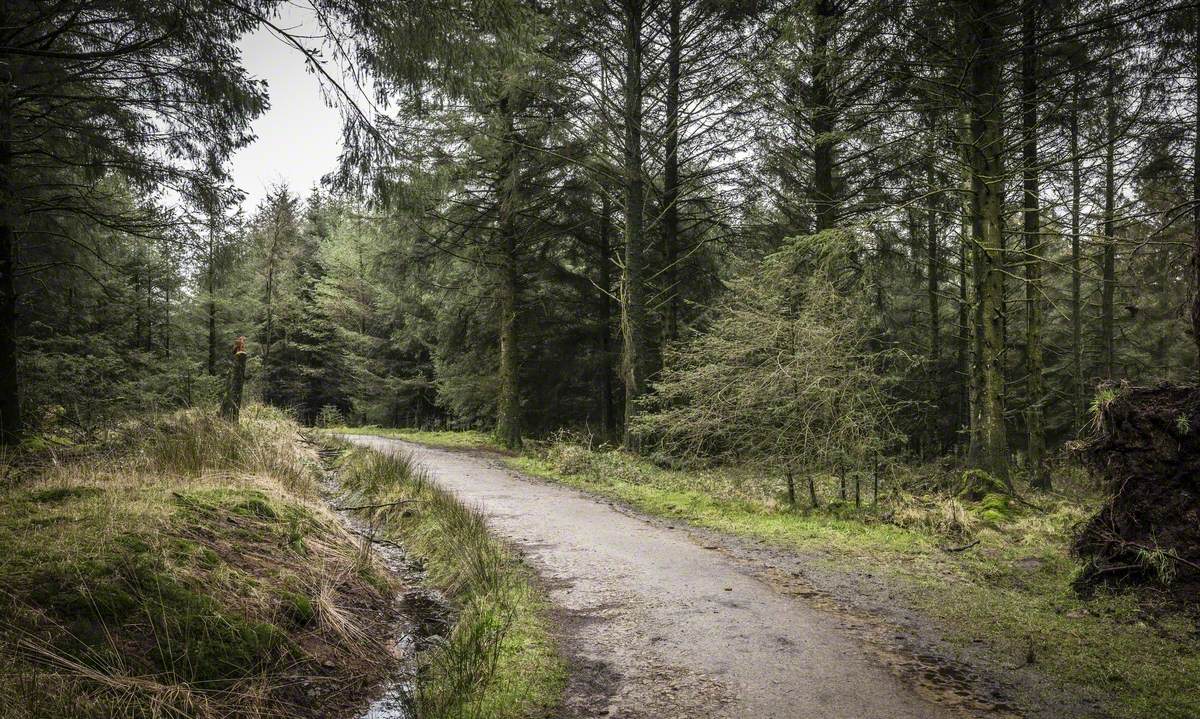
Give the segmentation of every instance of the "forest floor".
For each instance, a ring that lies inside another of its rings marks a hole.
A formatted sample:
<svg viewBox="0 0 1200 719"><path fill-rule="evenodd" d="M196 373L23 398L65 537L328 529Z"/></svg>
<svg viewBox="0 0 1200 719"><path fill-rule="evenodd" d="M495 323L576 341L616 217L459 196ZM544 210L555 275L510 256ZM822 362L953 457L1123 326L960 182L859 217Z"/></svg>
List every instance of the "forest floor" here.
<svg viewBox="0 0 1200 719"><path fill-rule="evenodd" d="M483 434L365 430L423 443L407 445L442 484L481 507L499 534L528 556L561 611L563 644L574 669L566 702L575 716L729 716L901 716L1192 717L1200 715L1200 655L1195 618L1172 613L1131 594L1102 594L1082 600L1069 589L1076 567L1067 550L1072 528L1092 507L1068 500L994 518L995 509L947 504L937 511L952 513L978 542L959 552L927 515L889 520L836 507L822 512L796 512L765 499L729 491L710 475L663 470L621 453L550 445L517 456L496 452Z"/></svg>
<svg viewBox="0 0 1200 719"><path fill-rule="evenodd" d="M356 716L402 664L392 652L396 639L410 632L410 614L392 600L409 589L409 577L390 571L330 509L321 494L314 452L294 422L271 410L251 406L237 425L196 409L112 426L110 435L94 445L0 457L0 712L4 719L165 717L228 718Z"/></svg>

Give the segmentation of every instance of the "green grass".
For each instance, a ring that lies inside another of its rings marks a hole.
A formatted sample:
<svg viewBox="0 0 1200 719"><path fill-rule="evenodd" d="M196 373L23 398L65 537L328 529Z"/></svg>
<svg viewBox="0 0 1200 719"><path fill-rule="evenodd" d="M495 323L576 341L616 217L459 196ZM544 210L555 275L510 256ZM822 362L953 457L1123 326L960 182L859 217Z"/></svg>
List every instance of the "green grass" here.
<svg viewBox="0 0 1200 719"><path fill-rule="evenodd" d="M502 451L492 435L472 430L452 431L432 431L386 428L371 425L359 427L332 426L324 428L327 432L347 434L367 434L417 442L431 446L455 449L486 449Z"/></svg>
<svg viewBox="0 0 1200 719"><path fill-rule="evenodd" d="M1130 594L1103 595L1081 600L1070 587L1078 567L1067 551L1073 527L1094 508L1093 498L1033 497L1046 511L1037 511L985 495L977 503L934 493L912 497L890 482L878 508L857 509L838 500L837 480L827 476L817 480L823 506L818 512L788 508L778 480L747 469L677 471L616 451L593 451L577 445L556 443L537 446L505 461L514 469L630 504L639 510L806 553L833 571L852 569L890 578L905 602L937 621L950 643L987 646L1002 665L1022 665L1032 647L1037 668L1068 691L1099 698L1113 716L1150 719L1200 716L1200 653L1194 621L1178 615L1153 616ZM397 436L413 441L455 446L453 438L410 431ZM946 553L938 547L978 540L980 544L962 553ZM489 446L475 435L456 446Z"/></svg>
<svg viewBox="0 0 1200 719"><path fill-rule="evenodd" d="M314 453L299 442L298 427L281 415L251 406L240 425L227 424L205 411L183 412L124 427L111 450L63 462L26 464L17 485L6 487L0 500L0 694L4 717L308 717L325 715L327 699L363 698L391 667L381 638L391 630L380 617L395 592L377 566L363 572L358 544L319 503L304 498L316 495ZM332 611L357 628L355 636L336 634L327 619ZM296 676L308 676L325 699L298 694Z"/></svg>
<svg viewBox="0 0 1200 719"><path fill-rule="evenodd" d="M444 643L421 657L415 693L417 715L425 719L471 717L475 719L518 719L549 715L560 704L566 674L552 639L548 607L530 572L489 532L482 518L425 477L405 455L386 455L362 448L347 450L340 462L340 482L363 504L403 503L388 508L369 510L374 525L405 547L407 554L422 561L431 582L451 600L457 612L454 625Z"/></svg>

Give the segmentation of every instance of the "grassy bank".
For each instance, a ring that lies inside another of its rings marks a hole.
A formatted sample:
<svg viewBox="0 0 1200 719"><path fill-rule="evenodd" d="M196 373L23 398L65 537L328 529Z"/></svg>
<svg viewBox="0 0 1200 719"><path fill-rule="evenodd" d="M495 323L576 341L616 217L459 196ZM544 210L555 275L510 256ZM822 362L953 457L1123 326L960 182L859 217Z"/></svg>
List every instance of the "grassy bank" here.
<svg viewBox="0 0 1200 719"><path fill-rule="evenodd" d="M864 508L854 509L852 480L843 503L839 477L818 477L815 484L823 508L817 511L790 508L784 500L781 480L744 469L670 470L615 450L594 450L567 442L538 444L504 460L514 469L625 502L643 511L740 536L758 539L814 557L810 560L832 571L851 569L889 578L904 602L936 620L951 643L988 647L998 665L1025 666L1032 657L1034 667L1071 693L1097 699L1114 717L1200 717L1200 651L1194 619L1149 609L1130 594L1103 594L1084 601L1070 589L1078 566L1067 550L1074 526L1092 511L1096 498L1086 491L1028 497L1037 508L989 495L973 502L928 489L947 483L936 468L888 472L878 505L870 507L872 478L860 477ZM477 434L424 433L407 431L390 435L444 447L487 447L487 437ZM1062 485L1083 487L1079 477L1063 477Z"/></svg>
<svg viewBox="0 0 1200 719"><path fill-rule="evenodd" d="M416 712L423 719L512 719L549 715L560 701L566 672L551 640L548 609L528 570L498 541L489 534L482 518L429 480L407 457L361 449L347 449L338 463L340 484L353 495L350 504L375 506L363 511L380 534L402 545L409 556L422 561L430 582L444 593L456 610L454 626L442 644L422 654L415 692Z"/></svg>
<svg viewBox="0 0 1200 719"><path fill-rule="evenodd" d="M344 717L365 701L392 666L383 641L390 635L392 580L317 498L315 454L303 443L295 424L282 415L254 406L233 426L206 412L190 411L114 427L106 444L63 457L44 452L9 457L0 474L5 480L0 506L0 702L5 717Z"/></svg>

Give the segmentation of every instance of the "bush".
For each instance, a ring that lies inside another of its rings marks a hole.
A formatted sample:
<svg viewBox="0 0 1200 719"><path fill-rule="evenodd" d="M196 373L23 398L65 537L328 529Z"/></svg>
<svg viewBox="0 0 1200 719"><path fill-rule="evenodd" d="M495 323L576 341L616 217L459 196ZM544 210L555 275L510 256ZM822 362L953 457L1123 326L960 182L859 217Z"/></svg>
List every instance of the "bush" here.
<svg viewBox="0 0 1200 719"><path fill-rule="evenodd" d="M664 369L635 424L636 432L655 441L667 456L686 459L713 457L741 463L756 462L799 471L806 467L827 468L834 464L862 464L889 442L891 408L886 404L882 368L885 356L868 350L869 314L859 292L843 290L819 268L797 283L794 264L810 256L815 246L823 253L846 238L822 236L799 239L751 273L732 282L727 295L716 309L709 330L667 353Z"/></svg>

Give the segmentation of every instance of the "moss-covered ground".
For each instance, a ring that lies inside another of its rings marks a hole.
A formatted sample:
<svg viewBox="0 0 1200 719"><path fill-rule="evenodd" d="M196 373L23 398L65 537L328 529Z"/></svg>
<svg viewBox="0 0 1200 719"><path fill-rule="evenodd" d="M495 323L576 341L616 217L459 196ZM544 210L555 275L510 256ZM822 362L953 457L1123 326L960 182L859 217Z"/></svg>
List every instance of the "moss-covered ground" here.
<svg viewBox="0 0 1200 719"><path fill-rule="evenodd" d="M390 634L391 580L317 499L311 457L292 422L272 412L251 407L239 426L197 410L129 425L112 443L64 459L44 452L9 458L0 505L0 706L4 717L316 717L345 712L362 702L391 668L382 639Z"/></svg>

